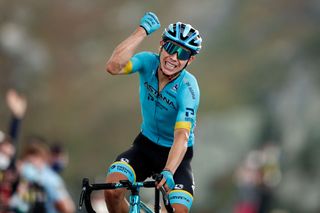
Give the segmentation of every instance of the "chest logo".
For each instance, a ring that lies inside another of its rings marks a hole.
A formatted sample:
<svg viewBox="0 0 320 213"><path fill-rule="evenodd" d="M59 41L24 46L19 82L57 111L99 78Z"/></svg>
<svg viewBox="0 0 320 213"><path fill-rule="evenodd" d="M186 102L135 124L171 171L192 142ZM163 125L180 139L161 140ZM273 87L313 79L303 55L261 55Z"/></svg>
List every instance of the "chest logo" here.
<svg viewBox="0 0 320 213"><path fill-rule="evenodd" d="M158 92L155 88L148 84L148 82L145 82L144 85L149 93L148 96L148 100L154 101L155 99L159 99L166 103L166 104L170 106L174 109L176 109L176 108L173 101L169 98L161 93Z"/></svg>

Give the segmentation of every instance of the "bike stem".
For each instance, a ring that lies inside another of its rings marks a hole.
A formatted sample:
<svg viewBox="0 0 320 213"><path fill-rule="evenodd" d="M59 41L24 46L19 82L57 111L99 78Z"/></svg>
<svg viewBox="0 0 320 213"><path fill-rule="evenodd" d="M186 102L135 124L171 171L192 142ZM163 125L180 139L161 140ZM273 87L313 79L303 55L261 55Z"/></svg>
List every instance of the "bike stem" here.
<svg viewBox="0 0 320 213"><path fill-rule="evenodd" d="M129 197L130 207L130 211L128 212L135 212L139 213L140 211L140 197L139 192L140 187L136 185L134 186L129 182L128 188L131 192L131 195Z"/></svg>
<svg viewBox="0 0 320 213"><path fill-rule="evenodd" d="M155 198L154 209L155 213L159 213L161 208L160 205L160 190L156 188L155 189Z"/></svg>

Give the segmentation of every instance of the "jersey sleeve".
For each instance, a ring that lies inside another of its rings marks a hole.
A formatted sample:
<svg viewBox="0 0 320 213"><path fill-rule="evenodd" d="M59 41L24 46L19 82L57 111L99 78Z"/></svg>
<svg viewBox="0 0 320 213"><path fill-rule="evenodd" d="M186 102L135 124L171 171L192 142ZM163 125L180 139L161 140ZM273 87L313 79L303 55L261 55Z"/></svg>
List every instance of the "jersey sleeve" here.
<svg viewBox="0 0 320 213"><path fill-rule="evenodd" d="M196 123L196 116L199 104L200 98L200 93L198 85L195 79L189 80L184 79L184 85L179 92L178 105L178 112L176 121L175 125L175 129L183 128L189 130L193 129Z"/></svg>
<svg viewBox="0 0 320 213"><path fill-rule="evenodd" d="M125 65L124 72L127 74L131 74L137 72L144 73L147 67L148 67L148 63L154 59L154 54L153 54L149 52L141 52L136 54L129 60L129 61L126 66Z"/></svg>

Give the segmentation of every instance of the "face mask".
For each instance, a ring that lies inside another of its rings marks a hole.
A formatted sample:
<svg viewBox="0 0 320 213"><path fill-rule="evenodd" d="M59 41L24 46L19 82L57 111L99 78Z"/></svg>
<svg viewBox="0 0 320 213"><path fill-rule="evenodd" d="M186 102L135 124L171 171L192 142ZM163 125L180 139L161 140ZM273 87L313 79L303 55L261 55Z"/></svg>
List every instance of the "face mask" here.
<svg viewBox="0 0 320 213"><path fill-rule="evenodd" d="M0 153L0 170L6 170L9 166L10 162L10 158L6 155L2 153Z"/></svg>
<svg viewBox="0 0 320 213"><path fill-rule="evenodd" d="M30 163L25 163L22 165L21 172L22 176L26 179L30 181L34 181L35 182L39 181L40 175L40 170L35 167L35 166Z"/></svg>
<svg viewBox="0 0 320 213"><path fill-rule="evenodd" d="M55 163L54 161L51 167L55 172L60 173L64 170L65 166L64 162L59 161L55 161Z"/></svg>

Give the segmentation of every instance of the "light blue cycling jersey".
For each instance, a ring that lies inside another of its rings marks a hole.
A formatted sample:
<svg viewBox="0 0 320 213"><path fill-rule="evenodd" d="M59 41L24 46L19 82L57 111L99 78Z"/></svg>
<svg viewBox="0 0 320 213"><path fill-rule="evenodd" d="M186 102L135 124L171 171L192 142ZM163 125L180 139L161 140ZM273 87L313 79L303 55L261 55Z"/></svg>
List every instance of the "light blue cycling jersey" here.
<svg viewBox="0 0 320 213"><path fill-rule="evenodd" d="M157 74L157 70L159 65L159 57L157 54L149 52L142 52L133 56L125 68L126 73L132 73L139 72L140 76L140 99L142 118L141 132L148 138L156 144L167 147L171 147L174 139L174 129L181 128L189 129L190 133L188 142L188 146L192 146L194 143L194 128L196 124L196 115L199 103L200 93L197 81L194 76L184 69L178 77L169 83L159 93L159 86Z"/></svg>

